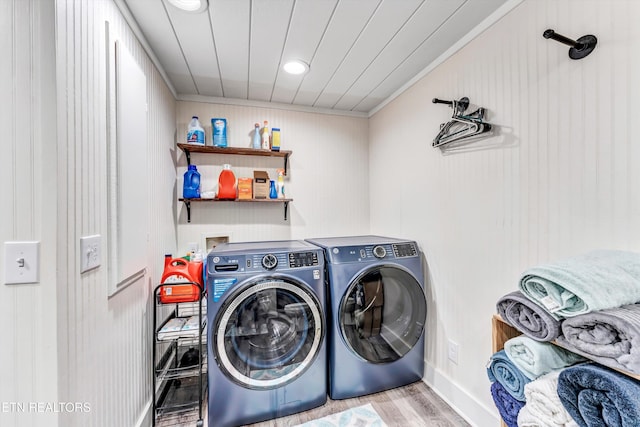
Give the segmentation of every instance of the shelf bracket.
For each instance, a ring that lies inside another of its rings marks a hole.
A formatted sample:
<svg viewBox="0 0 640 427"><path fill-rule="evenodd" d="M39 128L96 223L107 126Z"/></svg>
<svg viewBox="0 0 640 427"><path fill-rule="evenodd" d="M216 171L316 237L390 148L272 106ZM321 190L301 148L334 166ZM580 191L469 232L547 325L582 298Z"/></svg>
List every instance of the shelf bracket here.
<svg viewBox="0 0 640 427"><path fill-rule="evenodd" d="M184 151L186 158L188 167L191 163L191 160L190 151L185 149L182 150Z"/></svg>
<svg viewBox="0 0 640 427"><path fill-rule="evenodd" d="M191 202L189 201L184 201L185 207L186 205L187 213L187 222L190 223L191 221Z"/></svg>
<svg viewBox="0 0 640 427"><path fill-rule="evenodd" d="M287 176L288 166L289 155L287 152L284 157L284 175ZM285 219L286 221L286 216Z"/></svg>
<svg viewBox="0 0 640 427"><path fill-rule="evenodd" d="M288 207L288 203L290 202L286 201L284 203L284 220L287 221Z"/></svg>

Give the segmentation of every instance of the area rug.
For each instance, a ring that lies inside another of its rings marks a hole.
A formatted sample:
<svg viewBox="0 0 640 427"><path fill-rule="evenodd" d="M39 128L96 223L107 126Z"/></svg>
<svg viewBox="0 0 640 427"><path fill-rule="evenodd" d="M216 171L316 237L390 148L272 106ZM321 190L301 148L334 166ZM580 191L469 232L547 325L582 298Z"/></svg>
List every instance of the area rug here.
<svg viewBox="0 0 640 427"><path fill-rule="evenodd" d="M387 426L372 406L370 403L365 405L361 406L330 415L298 425L297 427L387 427Z"/></svg>

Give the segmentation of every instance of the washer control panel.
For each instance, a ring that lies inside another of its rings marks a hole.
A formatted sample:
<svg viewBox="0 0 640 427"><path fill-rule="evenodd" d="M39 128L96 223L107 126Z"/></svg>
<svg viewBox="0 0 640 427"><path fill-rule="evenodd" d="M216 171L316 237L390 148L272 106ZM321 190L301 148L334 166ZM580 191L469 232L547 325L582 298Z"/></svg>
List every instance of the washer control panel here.
<svg viewBox="0 0 640 427"><path fill-rule="evenodd" d="M291 252L260 253L256 254L229 256L216 256L210 259L210 263L207 267L209 271L221 273L271 271L277 271L305 267L312 267L321 265L324 259L321 250L315 251Z"/></svg>

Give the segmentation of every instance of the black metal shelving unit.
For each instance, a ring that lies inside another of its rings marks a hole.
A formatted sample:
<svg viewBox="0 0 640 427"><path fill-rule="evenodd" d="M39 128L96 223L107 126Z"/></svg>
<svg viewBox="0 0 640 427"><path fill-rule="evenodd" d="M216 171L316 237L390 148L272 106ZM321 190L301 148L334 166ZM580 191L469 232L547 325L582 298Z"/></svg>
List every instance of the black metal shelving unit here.
<svg viewBox="0 0 640 427"><path fill-rule="evenodd" d="M194 421L197 427L203 427L203 404L207 389L207 362L206 339L206 313L203 313L203 301L206 301L206 293L200 284L193 282L159 284L154 291L152 387L153 407L152 427L161 422L162 426L177 425L187 425ZM194 297L181 296L178 291L186 287L192 288Z"/></svg>

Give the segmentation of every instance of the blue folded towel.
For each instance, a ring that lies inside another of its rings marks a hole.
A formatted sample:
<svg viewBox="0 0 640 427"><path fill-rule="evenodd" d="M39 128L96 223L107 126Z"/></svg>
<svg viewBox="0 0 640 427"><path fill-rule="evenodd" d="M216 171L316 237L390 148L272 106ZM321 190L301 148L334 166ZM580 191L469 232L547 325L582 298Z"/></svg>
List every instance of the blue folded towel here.
<svg viewBox="0 0 640 427"><path fill-rule="evenodd" d="M559 374L557 391L562 404L579 426L584 427L600 426L605 427L637 427L640 422L640 381L634 379L618 372L594 363L585 363L565 369Z"/></svg>
<svg viewBox="0 0 640 427"><path fill-rule="evenodd" d="M550 313L536 302L528 298L519 291L515 291L505 295L499 299L496 305L497 311L505 322L514 327L526 335L538 341L551 341L557 338L561 334L560 325L560 321L558 317Z"/></svg>
<svg viewBox="0 0 640 427"><path fill-rule="evenodd" d="M519 401L525 401L524 390L524 386L531 380L524 375L513 363L508 357L503 349L492 355L487 368L487 372L490 382L499 382L509 394Z"/></svg>
<svg viewBox="0 0 640 427"><path fill-rule="evenodd" d="M566 318L594 311L640 302L640 254L626 251L598 250L571 258L530 268L523 273L519 286L524 295L537 302L553 314L562 318Z"/></svg>
<svg viewBox="0 0 640 427"><path fill-rule="evenodd" d="M492 397L501 417L508 427L517 427L517 420L518 414L524 405L524 402L517 400L509 393L505 389L499 382L493 382L491 385L491 393Z"/></svg>
<svg viewBox="0 0 640 427"><path fill-rule="evenodd" d="M533 380L549 372L566 367L585 360L583 357L548 342L538 342L526 336L519 336L510 339L504 343L504 350L507 356L522 373L527 377Z"/></svg>

